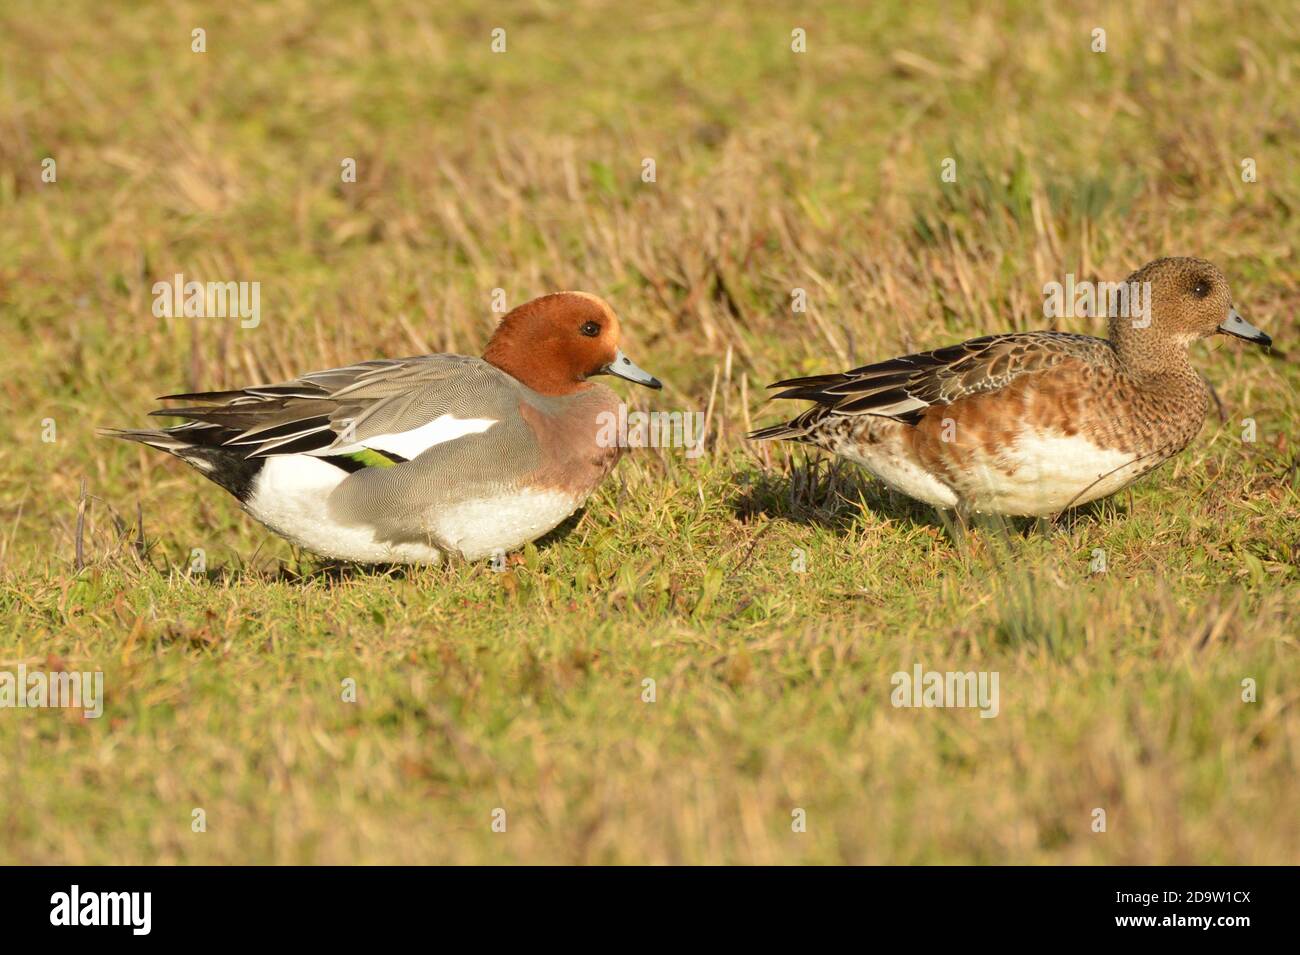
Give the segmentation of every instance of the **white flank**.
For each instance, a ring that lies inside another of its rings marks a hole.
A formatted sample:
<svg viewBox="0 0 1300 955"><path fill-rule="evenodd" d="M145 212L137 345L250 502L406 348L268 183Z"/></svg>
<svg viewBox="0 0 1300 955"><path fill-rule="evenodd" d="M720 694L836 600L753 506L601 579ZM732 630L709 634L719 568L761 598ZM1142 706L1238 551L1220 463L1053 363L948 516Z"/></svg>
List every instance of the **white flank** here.
<svg viewBox="0 0 1300 955"><path fill-rule="evenodd" d="M337 467L308 455L269 456L255 479L252 493L244 506L252 516L288 540L321 556L367 563L439 563L442 555L436 547L416 543L390 544L376 541L372 530L366 527L340 524L328 514L329 494L349 475Z"/></svg>
<svg viewBox="0 0 1300 955"><path fill-rule="evenodd" d="M1136 454L1099 447L1080 435L1069 436L1022 433L1012 446L1001 451L997 458L962 482L963 495L975 510L1025 516L1046 516L1114 493L1132 482L1139 474Z"/></svg>
<svg viewBox="0 0 1300 955"><path fill-rule="evenodd" d="M514 550L546 534L572 514L582 502L583 497L555 490L522 491L495 498L474 500L430 509L423 517L430 543L388 543L377 540L370 526L342 524L331 515L328 504L332 491L350 475L335 466L306 454L269 457L255 479L252 493L244 506L253 517L295 544L322 556L365 563L439 563L445 549L471 561Z"/></svg>
<svg viewBox="0 0 1300 955"><path fill-rule="evenodd" d="M528 490L497 498L474 500L445 507L428 516L434 538L459 552L464 559L473 560L489 556L497 552L509 552L549 532L576 511L584 498L560 491Z"/></svg>
<svg viewBox="0 0 1300 955"><path fill-rule="evenodd" d="M917 500L942 508L953 508L957 506L958 499L952 488L935 477L928 471L899 453L892 442L883 442L872 444L857 444L853 442L845 442L835 449L844 457L861 465L890 487Z"/></svg>
<svg viewBox="0 0 1300 955"><path fill-rule="evenodd" d="M405 432L379 435L345 446L330 446L310 453L321 456L352 453L365 449L388 452L410 460L432 447L471 434L485 432L497 423L497 419L475 418L459 419L450 414L444 414L421 426Z"/></svg>
<svg viewBox="0 0 1300 955"><path fill-rule="evenodd" d="M843 456L865 467L887 485L915 499L941 508L954 508L960 504L974 511L1023 516L1046 516L1117 492L1139 476L1140 465L1135 454L1101 448L1079 435L1021 433L1016 441L985 460L975 454L967 471L954 477L951 485L901 453L893 442L862 443L846 442L834 449Z"/></svg>

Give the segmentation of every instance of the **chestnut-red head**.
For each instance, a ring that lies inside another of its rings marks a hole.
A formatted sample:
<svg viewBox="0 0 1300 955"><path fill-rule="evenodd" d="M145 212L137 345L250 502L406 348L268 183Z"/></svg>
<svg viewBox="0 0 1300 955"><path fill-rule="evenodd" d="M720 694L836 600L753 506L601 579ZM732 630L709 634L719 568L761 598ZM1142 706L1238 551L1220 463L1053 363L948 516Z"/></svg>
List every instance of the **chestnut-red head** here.
<svg viewBox="0 0 1300 955"><path fill-rule="evenodd" d="M631 362L620 350L620 324L612 308L599 297L583 292L559 292L534 299L510 311L500 322L483 355L485 360L543 395L567 395L586 387L586 380L594 375L612 374L657 390L663 386L660 381Z"/></svg>

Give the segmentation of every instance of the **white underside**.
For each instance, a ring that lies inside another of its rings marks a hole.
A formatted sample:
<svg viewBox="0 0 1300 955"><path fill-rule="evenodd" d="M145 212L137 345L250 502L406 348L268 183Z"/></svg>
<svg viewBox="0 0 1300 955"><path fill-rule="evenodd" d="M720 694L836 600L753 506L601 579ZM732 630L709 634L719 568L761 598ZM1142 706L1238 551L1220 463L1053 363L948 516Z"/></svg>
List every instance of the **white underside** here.
<svg viewBox="0 0 1300 955"><path fill-rule="evenodd" d="M899 454L885 442L863 446L847 445L839 451L845 457L863 466L888 486L913 498L937 507L954 508L958 505L958 497L951 487L939 480L928 471Z"/></svg>
<svg viewBox="0 0 1300 955"><path fill-rule="evenodd" d="M1079 435L1023 437L992 465L973 476L964 494L975 511L1032 516L1047 516L1115 493L1139 477L1139 469L1133 466L1138 457L1134 453L1101 448Z"/></svg>
<svg viewBox="0 0 1300 955"><path fill-rule="evenodd" d="M524 491L500 498L465 501L439 510L430 516L432 532L436 538L457 551L466 559L473 560L516 549L548 533L576 511L582 500L572 495L556 491Z"/></svg>
<svg viewBox="0 0 1300 955"><path fill-rule="evenodd" d="M550 531L575 511L583 500L557 491L525 491L495 499L466 501L428 511L423 528L428 542L389 543L378 539L372 526L340 523L330 514L329 495L349 475L330 464L307 455L270 456L255 480L253 490L245 504L246 511L269 528L299 546L322 556L362 563L440 563L446 550L471 561L516 549Z"/></svg>
<svg viewBox="0 0 1300 955"><path fill-rule="evenodd" d="M845 456L857 461L890 486L921 501L943 508L961 507L969 511L1027 516L1046 516L1117 492L1140 475L1136 454L1099 447L1081 436L1023 434L1014 444L1000 451L997 456L975 466L951 484L890 450L888 442L856 448Z"/></svg>

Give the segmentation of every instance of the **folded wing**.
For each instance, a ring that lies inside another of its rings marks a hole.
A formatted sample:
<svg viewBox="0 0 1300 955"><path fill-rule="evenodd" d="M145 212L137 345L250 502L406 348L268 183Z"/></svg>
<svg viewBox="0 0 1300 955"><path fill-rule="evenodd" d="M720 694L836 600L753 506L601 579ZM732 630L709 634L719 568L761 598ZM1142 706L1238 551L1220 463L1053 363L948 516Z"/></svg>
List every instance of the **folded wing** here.
<svg viewBox="0 0 1300 955"><path fill-rule="evenodd" d="M481 359L451 355L430 355L368 362L312 373L290 382L225 391L170 395L162 399L191 402L184 406L158 409L152 415L182 417L189 422L168 431L183 431L186 441L225 447L251 458L290 454L330 457L340 455L380 455L392 462L409 460L438 443L490 429L517 399L517 383Z"/></svg>
<svg viewBox="0 0 1300 955"><path fill-rule="evenodd" d="M768 387L782 389L773 397L811 400L817 405L787 424L755 432L754 437L796 437L791 432L806 429L829 414L888 416L915 426L930 407L948 404L968 396L1000 390L1022 375L1040 371L1105 342L1085 336L1056 333L1017 333L973 339L960 344L863 366L841 373L786 379ZM1076 347L1062 350L1063 340Z"/></svg>

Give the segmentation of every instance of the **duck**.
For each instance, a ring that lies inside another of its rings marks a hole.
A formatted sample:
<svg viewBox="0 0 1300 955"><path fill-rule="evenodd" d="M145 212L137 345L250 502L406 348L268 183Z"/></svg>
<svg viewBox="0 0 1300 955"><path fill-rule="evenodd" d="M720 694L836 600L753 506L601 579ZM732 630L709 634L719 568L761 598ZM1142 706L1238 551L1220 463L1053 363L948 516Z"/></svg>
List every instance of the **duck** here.
<svg viewBox="0 0 1300 955"><path fill-rule="evenodd" d="M1183 450L1197 434L1210 406L1212 390L1190 361L1190 344L1219 333L1268 348L1272 339L1237 313L1225 274L1210 261L1192 257L1164 257L1151 262L1131 274L1125 284L1136 294L1112 297L1109 312L1107 338L1058 331L1006 332L834 373L784 379L773 384L774 398L808 400L814 405L787 422L750 432L751 440L781 439L812 445L860 465L893 490L945 511L1027 517L1051 517L1122 490Z"/></svg>
<svg viewBox="0 0 1300 955"><path fill-rule="evenodd" d="M183 423L160 429L102 429L101 434L146 445L177 457L232 494L247 513L279 536L321 557L360 564L438 564L450 559L469 561L504 555L549 533L578 510L616 464L624 449L604 437L601 426L621 406L618 394L592 378L608 374L657 391L663 384L622 353L620 320L608 302L590 293L567 291L538 297L507 312L498 324L481 357L445 353L378 359L302 375L291 381L226 390L165 395L158 400L184 403L152 410L151 415L183 418Z"/></svg>

